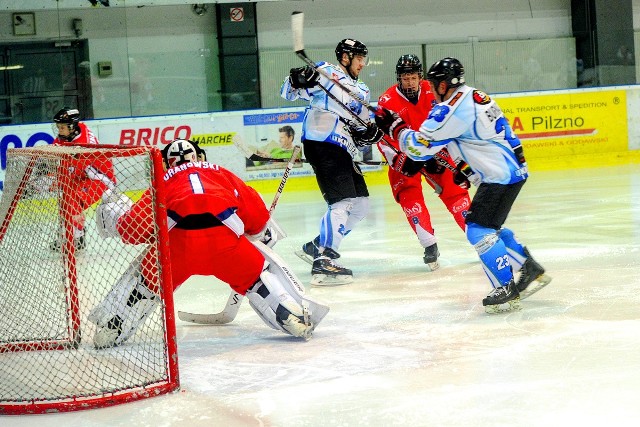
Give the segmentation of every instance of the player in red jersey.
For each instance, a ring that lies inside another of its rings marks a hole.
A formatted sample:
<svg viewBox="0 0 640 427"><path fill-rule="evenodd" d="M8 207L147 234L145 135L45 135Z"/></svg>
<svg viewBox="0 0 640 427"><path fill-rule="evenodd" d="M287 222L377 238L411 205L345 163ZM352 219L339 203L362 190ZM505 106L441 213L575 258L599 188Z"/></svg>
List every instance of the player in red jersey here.
<svg viewBox="0 0 640 427"><path fill-rule="evenodd" d="M167 169L164 178L169 229L170 259L174 291L192 275L214 276L230 285L235 292L247 296L256 313L271 327L297 337L308 338L329 309L304 295L304 288L291 271L267 245L273 245L277 237L272 225L268 211L260 195L230 171L207 161L203 151L192 141L177 139L163 149L163 156ZM157 305L157 297L150 279L156 276L153 252L148 252L140 263L135 263L115 285L105 300L93 310L90 319L100 327L93 341L98 348L117 345L128 339ZM110 201L99 206L96 215L100 233L106 237L117 237L130 244L149 242L154 232L151 195L149 190L134 204L124 195L117 201Z"/></svg>
<svg viewBox="0 0 640 427"><path fill-rule="evenodd" d="M51 177L39 181L57 185L62 192L63 208L64 215L68 216L73 227L74 243L77 250L85 249L85 217L84 212L93 204L98 201L107 189L115 187L115 178L112 162L106 159L95 161L75 159L63 160L60 164L59 177L58 182L54 183ZM53 144L58 146L77 145L98 145L99 141L92 131L85 124L80 121L80 114L78 110L65 107L58 111L53 118L53 126L55 138ZM61 249L62 241L59 237L50 244L51 249L57 251ZM50 189L51 185L41 189L44 190Z"/></svg>
<svg viewBox="0 0 640 427"><path fill-rule="evenodd" d="M452 171L442 163L447 162L450 168L455 168L455 164L446 150L440 152L437 157L425 162L413 161L400 151L398 142L388 137L378 143L378 147L389 163L388 176L394 198L402 208L410 225L424 248L424 261L433 271L439 267L438 259L439 255L435 233L422 191L422 176L435 191L450 212L461 229L465 230L464 217L470 205L467 182L463 184L464 188L454 182ZM435 100L427 81L423 79L423 68L418 56L407 54L400 57L396 66L397 85L391 87L380 96L378 105L396 112L412 129L417 130L427 117Z"/></svg>

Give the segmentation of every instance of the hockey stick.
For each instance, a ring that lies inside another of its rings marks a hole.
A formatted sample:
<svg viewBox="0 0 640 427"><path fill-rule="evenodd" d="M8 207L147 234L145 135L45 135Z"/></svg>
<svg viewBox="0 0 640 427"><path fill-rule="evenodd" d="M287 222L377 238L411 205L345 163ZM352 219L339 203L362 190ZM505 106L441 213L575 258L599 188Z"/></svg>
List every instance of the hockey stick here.
<svg viewBox="0 0 640 427"><path fill-rule="evenodd" d="M229 297L223 310L219 313L207 314L197 314L178 311L178 319L191 323L217 325L229 323L234 320L238 312L244 296L236 292L232 292ZM279 186L277 190L268 213L272 214L282 193L291 171L294 165L295 160L298 156L301 150L301 146L295 146L293 150L292 155L288 162ZM284 238L286 236L282 230L278 230Z"/></svg>
<svg viewBox="0 0 640 427"><path fill-rule="evenodd" d="M331 81L356 101L360 103L370 111L375 113L378 109L364 100L358 95L342 84L338 81L333 79L330 75L316 65L306 54L304 50L303 29L304 31L304 13L297 11L292 13L291 22L294 50L297 56L320 74ZM318 85L327 95L331 99L346 110L361 126L367 126L363 119L354 112L327 89L319 83ZM457 170L437 153L434 156L439 164L454 172ZM398 152L399 151L385 140L385 143ZM426 178L426 174L423 170L423 174Z"/></svg>
<svg viewBox="0 0 640 427"><path fill-rule="evenodd" d="M370 111L375 113L377 109L348 88L338 81L333 79L332 76L322 69L319 69L317 65L307 56L304 50L304 41L303 37L304 25L304 13L299 11L293 11L291 18L291 22L294 50L297 56L301 59L308 65L313 68L326 78L333 82L356 101L360 103Z"/></svg>
<svg viewBox="0 0 640 427"><path fill-rule="evenodd" d="M233 137L233 143L243 154L248 160L257 161L288 163L291 160L282 158L275 158L265 157L258 154L257 153L256 149L246 145L243 139L237 133ZM356 164L361 165L382 166L387 165L387 161L373 161L375 160L368 161L362 160L364 161L355 161ZM305 158L297 158L294 160L304 163L309 163Z"/></svg>
<svg viewBox="0 0 640 427"><path fill-rule="evenodd" d="M232 292L227 301L224 308L221 312L212 314L197 314L180 311L178 311L178 318L183 321L199 324L220 325L229 323L234 320L239 310L241 304L245 296L235 292Z"/></svg>
<svg viewBox="0 0 640 427"><path fill-rule="evenodd" d="M270 215L272 214L283 191L285 185L288 179L290 173L293 168L295 160L297 159L301 151L301 147L297 144L293 149L291 157L289 160L283 173L283 176L276 192L273 200L269 210Z"/></svg>

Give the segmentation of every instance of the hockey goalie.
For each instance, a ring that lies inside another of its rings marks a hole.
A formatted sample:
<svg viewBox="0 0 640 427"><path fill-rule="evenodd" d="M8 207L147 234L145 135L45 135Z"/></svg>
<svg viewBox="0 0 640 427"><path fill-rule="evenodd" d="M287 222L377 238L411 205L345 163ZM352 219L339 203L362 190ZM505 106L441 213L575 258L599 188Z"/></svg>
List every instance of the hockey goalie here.
<svg viewBox="0 0 640 427"><path fill-rule="evenodd" d="M236 292L247 297L251 306L265 323L272 328L293 336L308 339L329 310L327 306L305 295L304 287L280 257L271 249L279 234L260 195L230 171L207 161L204 153L194 141L178 139L167 145L162 152L166 170L164 177L169 230L170 259L174 291L192 275L212 275L225 282ZM148 279L155 276L152 252L147 252L138 257L112 288L101 303L91 310L89 320L98 326L94 339L95 348L113 347L125 342L160 304L156 286ZM129 244L137 244L148 240L153 233L151 193L147 190L134 205L127 196L108 194L96 210L96 219L99 233L106 238L118 238Z"/></svg>

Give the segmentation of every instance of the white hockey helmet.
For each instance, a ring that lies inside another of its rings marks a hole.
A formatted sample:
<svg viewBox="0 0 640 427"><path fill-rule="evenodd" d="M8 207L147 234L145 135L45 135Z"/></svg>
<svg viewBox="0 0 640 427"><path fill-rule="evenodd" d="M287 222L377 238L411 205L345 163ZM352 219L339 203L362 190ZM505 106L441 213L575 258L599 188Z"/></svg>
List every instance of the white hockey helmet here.
<svg viewBox="0 0 640 427"><path fill-rule="evenodd" d="M198 161L199 150L196 143L185 139L176 139L163 148L162 153L167 168L172 168L185 163Z"/></svg>

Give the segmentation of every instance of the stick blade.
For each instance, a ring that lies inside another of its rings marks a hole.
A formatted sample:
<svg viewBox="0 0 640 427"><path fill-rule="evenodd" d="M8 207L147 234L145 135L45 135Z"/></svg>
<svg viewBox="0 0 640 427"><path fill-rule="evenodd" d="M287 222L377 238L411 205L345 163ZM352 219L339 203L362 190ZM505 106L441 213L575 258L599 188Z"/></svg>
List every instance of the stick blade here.
<svg viewBox="0 0 640 427"><path fill-rule="evenodd" d="M238 293L232 292L229 297L224 309L220 313L206 314L198 314L178 311L178 319L191 323L199 324L218 325L230 323L234 320L239 310L241 304L244 298L244 296Z"/></svg>
<svg viewBox="0 0 640 427"><path fill-rule="evenodd" d="M294 11L291 16L291 24L293 39L293 48L296 53L304 51L303 29L304 27L304 13L299 11Z"/></svg>
<svg viewBox="0 0 640 427"><path fill-rule="evenodd" d="M200 314L178 311L178 318L183 321L191 323L200 324L218 325L230 323L233 319L233 317L228 316L224 313L212 314Z"/></svg>

